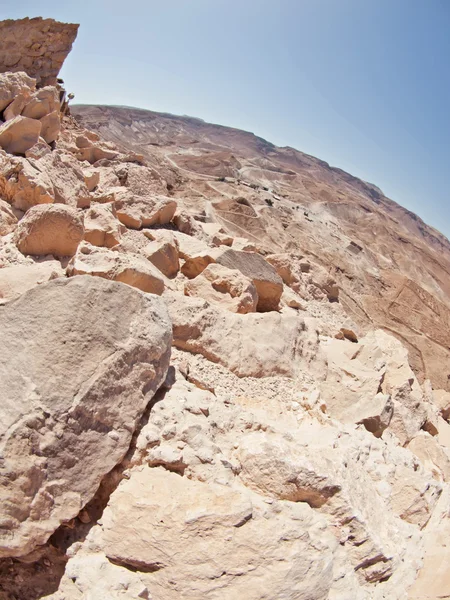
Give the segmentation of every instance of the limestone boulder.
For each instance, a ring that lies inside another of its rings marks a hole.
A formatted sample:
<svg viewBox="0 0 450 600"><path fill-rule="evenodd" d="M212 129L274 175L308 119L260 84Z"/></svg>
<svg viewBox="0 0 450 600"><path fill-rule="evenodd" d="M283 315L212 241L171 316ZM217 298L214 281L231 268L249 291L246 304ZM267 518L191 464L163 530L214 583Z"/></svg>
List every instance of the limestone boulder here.
<svg viewBox="0 0 450 600"><path fill-rule="evenodd" d="M10 157L0 151L0 195L15 208L25 211L32 206L39 204L54 203L54 190L52 181L47 173L33 166L31 162L22 158Z"/></svg>
<svg viewBox="0 0 450 600"><path fill-rule="evenodd" d="M59 261L55 260L48 260L40 263L29 265L20 265L12 266L0 269L0 303L2 304L18 297L30 289L36 286L57 278L66 276Z"/></svg>
<svg viewBox="0 0 450 600"><path fill-rule="evenodd" d="M432 402L437 408L440 412L443 418L448 421L450 416L450 392L443 390L433 390L432 395Z"/></svg>
<svg viewBox="0 0 450 600"><path fill-rule="evenodd" d="M217 254L217 248L212 248L204 241L180 232L173 232L179 248L179 255L184 261L181 267L181 272L190 279L196 277L210 264L215 262L215 258Z"/></svg>
<svg viewBox="0 0 450 600"><path fill-rule="evenodd" d="M29 209L19 223L15 232L15 242L18 249L25 255L41 256L50 254L59 257L74 255L84 235L83 219L75 209L60 204L44 205L35 206Z"/></svg>
<svg viewBox="0 0 450 600"><path fill-rule="evenodd" d="M450 481L450 449L440 444L435 437L424 431L420 431L409 443L407 447L420 461L422 465L429 470L438 481Z"/></svg>
<svg viewBox="0 0 450 600"><path fill-rule="evenodd" d="M146 245L142 252L143 255L160 271L168 278L172 278L176 276L179 270L179 254L178 247L173 237L169 235L165 240L157 241L153 241Z"/></svg>
<svg viewBox="0 0 450 600"><path fill-rule="evenodd" d="M169 223L173 217L177 206L176 201L170 198L159 196L135 196L131 198L119 199L115 200L115 207L119 220L128 227L135 229L140 229L143 227L148 227L154 225L163 225Z"/></svg>
<svg viewBox="0 0 450 600"><path fill-rule="evenodd" d="M17 116L0 126L0 147L10 154L20 154L24 155L26 151L36 144L39 139L41 133L42 125L40 121L21 116Z"/></svg>
<svg viewBox="0 0 450 600"><path fill-rule="evenodd" d="M52 151L51 147L46 142L43 137L40 137L37 143L25 152L25 157L29 159L33 159L38 160L44 156L51 153Z"/></svg>
<svg viewBox="0 0 450 600"><path fill-rule="evenodd" d="M15 230L18 219L17 218L11 209L10 205L5 201L0 199L0 236L4 236L10 233Z"/></svg>
<svg viewBox="0 0 450 600"><path fill-rule="evenodd" d="M29 118L39 120L53 112L59 113L60 108L59 99L59 93L56 87L52 86L45 86L34 92L22 111L22 115Z"/></svg>
<svg viewBox="0 0 450 600"><path fill-rule="evenodd" d="M295 597L301 599L326 600L332 580L330 562L336 542L331 536L321 531L322 518L305 505L292 503L283 512L277 511L247 491L216 484L193 481L160 468L141 467L134 470L128 480L121 483L111 499L102 519L102 524L91 536L92 544L96 543L113 564L133 570L153 571L147 585L150 594L165 600L174 600L180 596L192 600L211 596L249 599ZM138 538L132 532L136 523L140 524Z"/></svg>
<svg viewBox="0 0 450 600"><path fill-rule="evenodd" d="M162 302L153 296L141 294L128 286L92 277L77 277L73 279L59 279L34 288L3 307L0 313L2 340L0 347L1 448L2 458L0 494L1 500L0 556L22 556L44 543L61 522L74 518L95 493L103 477L121 460L128 449L135 426L150 399L164 379L168 367L171 339L170 321Z"/></svg>
<svg viewBox="0 0 450 600"><path fill-rule="evenodd" d="M174 345L178 348L203 355L210 361L217 362L225 366L240 377L262 377L278 375L293 376L304 368L321 378L325 369L324 359L318 344L318 334L314 321L307 321L294 311L283 313L273 312L265 314L251 313L246 315L236 314L212 305L201 299L172 293L165 295L173 323Z"/></svg>
<svg viewBox="0 0 450 600"><path fill-rule="evenodd" d="M266 261L273 265L279 275L282 279L284 284L290 287L297 285L301 280L301 270L299 262L293 255L286 253L281 253L279 254L271 254L265 257Z"/></svg>
<svg viewBox="0 0 450 600"><path fill-rule="evenodd" d="M232 312L243 314L251 312L255 312L258 301L258 294L255 286L251 280L243 275L240 271L231 269L218 264L210 264L203 270L201 274L185 283L184 290L186 295L199 297L213 303L218 303L224 308Z"/></svg>
<svg viewBox="0 0 450 600"><path fill-rule="evenodd" d="M17 95L11 103L4 109L3 113L3 117L4 121L7 121L21 115L23 109L29 100L30 96L25 92L24 92Z"/></svg>
<svg viewBox="0 0 450 600"><path fill-rule="evenodd" d="M117 220L112 204L97 204L88 209L84 214L84 224L85 230L84 239L91 244L95 246L101 246L110 248L120 243L124 226Z"/></svg>
<svg viewBox="0 0 450 600"><path fill-rule="evenodd" d="M40 121L42 126L41 133L41 137L49 144L55 141L58 137L61 128L60 115L59 111L55 110L41 118Z"/></svg>
<svg viewBox="0 0 450 600"><path fill-rule="evenodd" d="M90 275L124 283L139 289L144 292L161 295L164 289L164 281L161 273L148 261L138 256L125 254L94 246L84 241L79 247L77 253L69 263L67 269L68 276L83 275Z"/></svg>
<svg viewBox="0 0 450 600"><path fill-rule="evenodd" d="M240 477L245 484L265 495L293 502L307 502L311 507L319 508L342 489L332 462L319 455L312 453L305 454L304 449L296 454L293 444L281 439L274 440L273 436L269 436L262 433L254 433L245 437L239 445L237 456L242 467Z"/></svg>
<svg viewBox="0 0 450 600"><path fill-rule="evenodd" d="M35 79L23 72L0 72L0 112L4 111L14 100L17 96L21 95L25 98L29 98L35 89L36 83Z"/></svg>
<svg viewBox="0 0 450 600"><path fill-rule="evenodd" d="M258 254L253 252L243 252L226 248L216 255L216 262L221 265L229 268L239 270L242 274L250 279L254 284L258 293L258 298L257 311L262 312L273 311L278 310L281 297L283 290L283 281L274 268Z"/></svg>

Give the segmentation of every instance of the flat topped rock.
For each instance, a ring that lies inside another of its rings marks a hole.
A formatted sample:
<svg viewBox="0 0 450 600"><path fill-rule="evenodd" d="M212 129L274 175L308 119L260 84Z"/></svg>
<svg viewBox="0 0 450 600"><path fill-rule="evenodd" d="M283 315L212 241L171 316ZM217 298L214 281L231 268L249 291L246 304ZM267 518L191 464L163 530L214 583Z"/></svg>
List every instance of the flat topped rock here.
<svg viewBox="0 0 450 600"><path fill-rule="evenodd" d="M79 25L58 22L52 19L45 19L39 17L16 20L6 20L0 22L0 73L22 71L35 78L39 87L56 84L56 79L77 35Z"/></svg>

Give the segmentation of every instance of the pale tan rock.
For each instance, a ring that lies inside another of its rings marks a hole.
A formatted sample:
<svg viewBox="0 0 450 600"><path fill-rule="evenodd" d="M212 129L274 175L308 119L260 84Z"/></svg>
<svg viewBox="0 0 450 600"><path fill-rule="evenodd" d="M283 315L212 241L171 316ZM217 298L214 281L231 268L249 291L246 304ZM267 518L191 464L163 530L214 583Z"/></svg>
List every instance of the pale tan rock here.
<svg viewBox="0 0 450 600"><path fill-rule="evenodd" d="M430 471L438 481L450 481L450 452L444 447L432 436L426 432L420 431L409 443L407 447L411 452L417 456L424 467Z"/></svg>
<svg viewBox="0 0 450 600"><path fill-rule="evenodd" d="M40 121L42 125L41 133L41 137L49 144L53 142L57 139L60 132L61 125L60 118L60 112L55 110L41 118Z"/></svg>
<svg viewBox="0 0 450 600"><path fill-rule="evenodd" d="M139 229L153 225L163 225L170 222L176 210L176 202L172 199L160 196L158 197L144 197L136 196L133 198L122 200L119 199L115 201L115 207L119 220L128 227L135 229Z"/></svg>
<svg viewBox="0 0 450 600"><path fill-rule="evenodd" d="M26 117L39 120L53 112L59 113L60 106L59 103L59 94L57 88L53 86L46 86L39 89L32 94L31 98L25 106L21 114Z"/></svg>
<svg viewBox="0 0 450 600"><path fill-rule="evenodd" d="M25 152L25 157L29 159L33 159L38 160L44 156L51 153L51 148L44 139L45 138L40 137L37 143Z"/></svg>
<svg viewBox="0 0 450 600"><path fill-rule="evenodd" d="M164 282L160 272L148 261L138 256L126 255L103 248L92 246L84 241L79 247L77 252L68 265L67 272L68 276L82 275L86 274L124 283L148 293L161 295L164 289Z"/></svg>
<svg viewBox="0 0 450 600"><path fill-rule="evenodd" d="M194 236L200 239L204 237L204 231L203 226L207 224L197 222L189 213L178 208L173 216L172 221L176 228L183 234L190 236Z"/></svg>
<svg viewBox="0 0 450 600"><path fill-rule="evenodd" d="M153 241L146 245L142 252L143 255L160 271L167 277L172 278L176 276L179 270L179 259L178 246L172 237L172 240L168 239L167 241Z"/></svg>
<svg viewBox="0 0 450 600"><path fill-rule="evenodd" d="M179 248L179 255L184 261L181 267L181 272L190 279L196 277L210 264L214 263L218 248L212 248L203 241L179 232L174 232L175 238L177 240Z"/></svg>
<svg viewBox="0 0 450 600"><path fill-rule="evenodd" d="M266 257L265 258L267 262L274 266L278 274L287 286L291 287L301 281L301 271L299 263L293 255L286 253L280 254L271 254Z"/></svg>
<svg viewBox="0 0 450 600"><path fill-rule="evenodd" d="M41 256L51 254L58 257L74 255L84 235L83 220L76 210L66 206L53 204L54 205L41 205L35 206L28 210L26 214L19 223L15 232L15 242L19 251L26 255Z"/></svg>
<svg viewBox="0 0 450 600"><path fill-rule="evenodd" d="M239 237L235 237L232 242L231 246L233 250L247 252L259 252L257 245L245 238Z"/></svg>
<svg viewBox="0 0 450 600"><path fill-rule="evenodd" d="M83 173L84 177L86 186L89 192L93 192L98 185L100 181L100 171L93 168L84 168Z"/></svg>
<svg viewBox="0 0 450 600"><path fill-rule="evenodd" d="M450 548L448 542L450 531L450 523L449 519L450 505L449 490L447 489L441 496L440 500L424 532L424 539L425 553L423 565L414 584L408 591L408 600L434 600L450 596L450 576L448 566L450 558Z"/></svg>
<svg viewBox="0 0 450 600"><path fill-rule="evenodd" d="M91 199L85 183L83 172L77 160L72 156L60 150L55 150L38 160L33 162L33 166L45 174L50 178L53 188L53 194L56 202L69 205L73 207L88 207Z"/></svg>
<svg viewBox="0 0 450 600"><path fill-rule="evenodd" d="M305 310L305 306L303 301L301 297L288 287L284 286L283 291L281 298L281 304L288 307L301 310Z"/></svg>
<svg viewBox="0 0 450 600"><path fill-rule="evenodd" d="M0 147L10 154L23 154L37 143L40 136L42 125L40 121L21 116L17 116L0 126Z"/></svg>
<svg viewBox="0 0 450 600"><path fill-rule="evenodd" d="M312 454L296 453L292 445L281 439L274 442L273 437L258 433L253 433L245 437L239 445L237 456L242 466L240 477L243 482L263 494L294 502L306 502L312 507L317 508L323 505L333 496L342 489L332 464L319 456Z"/></svg>
<svg viewBox="0 0 450 600"><path fill-rule="evenodd" d="M61 522L75 517L95 493L103 476L121 460L128 449L135 426L150 399L165 377L170 354L171 328L163 303L157 298L137 292L129 287L97 278L77 277L69 280L61 279L39 286L4 306L0 313L2 336L0 368L0 396L2 400L1 438L3 462L1 492L2 527L0 531L0 556L22 556L44 543Z"/></svg>
<svg viewBox="0 0 450 600"><path fill-rule="evenodd" d="M3 72L7 69L0 69L0 111L4 111L14 100L17 96L22 95L24 98L28 98L35 89L36 81L24 72Z"/></svg>
<svg viewBox="0 0 450 600"><path fill-rule="evenodd" d="M434 405L438 408L443 418L448 421L450 416L450 392L443 390L433 390L432 396Z"/></svg>
<svg viewBox="0 0 450 600"><path fill-rule="evenodd" d="M251 280L243 275L240 271L227 268L217 264L210 264L196 277L185 283L184 289L186 295L200 297L212 303L218 303L224 308L232 312L243 314L251 312L255 312L258 301L258 294L255 286Z"/></svg>
<svg viewBox="0 0 450 600"><path fill-rule="evenodd" d="M3 113L3 117L5 121L7 121L21 115L23 109L29 100L30 98L30 93L25 92L17 95L11 103L4 109Z"/></svg>
<svg viewBox="0 0 450 600"><path fill-rule="evenodd" d="M84 229L85 227L84 239L91 244L95 246L102 246L110 248L120 243L124 227L117 219L112 204L99 205L91 206L84 214Z"/></svg>
<svg viewBox="0 0 450 600"><path fill-rule="evenodd" d="M71 48L77 34L78 25L57 22L52 19L44 19L38 17L15 20L8 20L0 22L0 72L11 71L24 71L36 79L40 86L55 85L57 76L65 59Z"/></svg>
<svg viewBox="0 0 450 600"><path fill-rule="evenodd" d="M55 260L48 260L44 262L31 265L22 265L12 266L0 269L0 304L12 300L18 297L33 287L65 275L60 263Z"/></svg>
<svg viewBox="0 0 450 600"><path fill-rule="evenodd" d="M217 263L232 269L237 269L245 276L251 279L257 289L258 295L258 301L257 310L260 312L273 311L278 309L283 289L283 282L273 267L258 254L253 252L242 252L231 249L224 249L216 257Z"/></svg>
<svg viewBox="0 0 450 600"><path fill-rule="evenodd" d="M329 301L336 302L339 298L339 287L334 277L324 268L318 265L314 265L309 278L312 285L314 287L325 294Z"/></svg>
<svg viewBox="0 0 450 600"><path fill-rule="evenodd" d="M0 236L4 236L14 231L18 220L15 214L13 213L9 204L3 200L0 199Z"/></svg>
<svg viewBox="0 0 450 600"><path fill-rule="evenodd" d="M11 204L16 208L20 210L25 211L32 206L54 202L55 197L53 184L50 177L46 172L33 166L30 161L19 158L8 157L5 153L0 153L0 194Z"/></svg>
<svg viewBox="0 0 450 600"><path fill-rule="evenodd" d="M306 505L292 504L281 515L244 490L232 489L222 485L199 483L161 469L145 467L134 471L129 480L121 483L103 516L103 524L92 536L94 542L100 545L107 557L115 564L154 571L148 584L150 593L166 600L178 598L182 589L182 595L193 600L215 594L225 599L240 598L255 600L263 597L278 598L295 595L298 599L325 600L331 584L330 553L335 543L329 535L319 534L321 519ZM130 529L136 521L140 523L140 536L136 539ZM291 559L286 563L286 545L281 541L288 536ZM182 553L183 561L176 559Z"/></svg>
<svg viewBox="0 0 450 600"><path fill-rule="evenodd" d="M204 300L170 293L166 298L173 323L174 345L178 348L201 354L210 360L222 364L239 376L263 377L274 375L294 376L301 364L319 376L324 373L324 364L322 355L318 347L318 335L314 322L307 322L294 311L286 313L273 312L266 314L252 313L240 315L210 305Z"/></svg>
<svg viewBox="0 0 450 600"><path fill-rule="evenodd" d="M431 482L420 473L415 472L411 473L409 469L403 469L398 467L397 477L392 488L391 505L395 514L397 514L404 520L414 524L423 529L429 520L442 491L442 487L436 482Z"/></svg>

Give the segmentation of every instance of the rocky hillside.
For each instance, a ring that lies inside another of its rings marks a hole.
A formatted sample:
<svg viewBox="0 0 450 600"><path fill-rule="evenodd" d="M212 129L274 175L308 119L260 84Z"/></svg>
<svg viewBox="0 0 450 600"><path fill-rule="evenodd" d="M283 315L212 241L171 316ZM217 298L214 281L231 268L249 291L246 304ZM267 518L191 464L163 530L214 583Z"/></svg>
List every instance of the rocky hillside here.
<svg viewBox="0 0 450 600"><path fill-rule="evenodd" d="M278 148L254 135L190 119L118 107L74 107L70 113L58 71L73 42L77 27L38 18L0 24L15 43L0 45L0 331L0 600L152 599L157 600L427 600L450 596L448 571L450 523L450 396L449 366L450 242L383 195L379 189L290 148ZM41 58L52 49L61 51L51 64Z"/></svg>
<svg viewBox="0 0 450 600"><path fill-rule="evenodd" d="M363 333L378 326L394 334L408 349L411 363L420 381L429 378L435 386L450 390L450 243L444 236L424 223L414 214L385 197L379 189L321 161L291 148L279 148L249 133L206 123L201 120L121 107L75 106L73 112L79 122L100 134L105 139L142 154L171 183L171 194L201 216L219 221L235 235L247 237L263 252L290 252L310 257L323 266L338 283L340 290L340 302ZM250 204L244 209L236 205L237 198L243 198Z"/></svg>

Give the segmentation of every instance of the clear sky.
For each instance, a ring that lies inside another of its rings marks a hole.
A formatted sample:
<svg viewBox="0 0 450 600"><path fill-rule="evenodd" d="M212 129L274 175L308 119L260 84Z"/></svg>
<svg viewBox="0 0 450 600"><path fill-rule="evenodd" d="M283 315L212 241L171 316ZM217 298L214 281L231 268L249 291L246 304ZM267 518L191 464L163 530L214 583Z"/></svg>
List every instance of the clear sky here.
<svg viewBox="0 0 450 600"><path fill-rule="evenodd" d="M60 75L79 103L121 104L199 117L211 122L247 129L281 146L289 145L318 157L379 186L391 198L410 209L450 238L450 0L128 0L0 0L0 19L42 16L81 24L78 37Z"/></svg>

